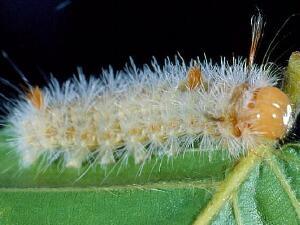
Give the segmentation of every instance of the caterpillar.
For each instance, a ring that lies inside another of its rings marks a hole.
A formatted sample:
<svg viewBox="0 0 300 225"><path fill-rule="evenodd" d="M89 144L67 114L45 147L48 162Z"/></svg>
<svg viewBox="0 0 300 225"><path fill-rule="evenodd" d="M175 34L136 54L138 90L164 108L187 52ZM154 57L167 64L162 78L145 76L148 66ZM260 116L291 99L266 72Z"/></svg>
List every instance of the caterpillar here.
<svg viewBox="0 0 300 225"><path fill-rule="evenodd" d="M166 156L173 157L198 143L199 151L210 151L221 149L233 157L238 157L259 145L274 145L287 134L293 124L295 116L289 97L279 87L281 71L269 63L258 65L254 63L255 53L262 33L263 23L261 15L252 17L252 40L248 60L237 56L230 59L222 58L218 64L206 58L203 62L198 58L187 63L178 55L174 61L167 58L161 67L154 58L150 65L145 65L141 68L137 68L133 61L121 71L115 72L111 69L105 71L98 77L86 78L79 68L78 74L61 84L53 77L46 87L30 86L29 90L16 100L12 100L8 107L9 115L5 121L12 137L9 142L19 154L21 166L31 166L42 155L46 156L48 164L53 163L58 157L62 157L65 166L78 168L91 157L102 166L116 162L117 158L132 156L136 163L142 163L152 156Z"/></svg>

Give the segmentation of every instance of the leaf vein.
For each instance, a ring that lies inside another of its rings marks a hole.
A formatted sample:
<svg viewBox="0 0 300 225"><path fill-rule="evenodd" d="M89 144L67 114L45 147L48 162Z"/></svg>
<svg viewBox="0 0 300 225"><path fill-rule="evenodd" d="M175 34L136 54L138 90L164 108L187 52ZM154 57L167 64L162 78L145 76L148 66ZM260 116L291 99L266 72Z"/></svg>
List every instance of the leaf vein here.
<svg viewBox="0 0 300 225"><path fill-rule="evenodd" d="M287 194L298 217L300 220L300 203L297 199L295 194L290 185L284 173L280 168L278 164L274 159L270 157L270 159L266 161L271 170L275 175L279 181L282 187Z"/></svg>
<svg viewBox="0 0 300 225"><path fill-rule="evenodd" d="M232 195L232 204L234 215L234 217L236 220L237 225L243 225L242 220L242 219L238 203L238 197L237 192L234 192Z"/></svg>

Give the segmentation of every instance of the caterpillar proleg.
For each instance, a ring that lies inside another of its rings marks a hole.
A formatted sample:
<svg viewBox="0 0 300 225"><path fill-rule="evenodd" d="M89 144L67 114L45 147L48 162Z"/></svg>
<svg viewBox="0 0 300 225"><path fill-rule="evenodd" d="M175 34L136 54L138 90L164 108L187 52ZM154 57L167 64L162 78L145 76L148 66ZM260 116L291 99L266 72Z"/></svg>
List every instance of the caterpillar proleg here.
<svg viewBox="0 0 300 225"><path fill-rule="evenodd" d="M248 59L236 57L229 59L222 58L220 62L215 64L209 59L202 61L198 58L187 63L178 55L174 61L167 58L163 66L159 66L155 59L149 64L138 69L133 62L122 71L114 73L112 69L103 72L101 76L87 79L80 69L78 74L61 85L54 77L46 87L33 86L18 100L12 101L9 107L9 115L6 121L13 137L10 141L19 154L23 166L28 166L35 162L41 155L46 155L49 163L53 162L59 155L63 158L65 167L79 167L92 155L99 164L104 165L115 162L119 155L132 156L137 164L143 162L152 156L175 156L183 152L197 142L201 151L212 151L216 149L224 149L230 156L237 157L261 144L272 145L285 136L293 122L294 115L288 95L277 87L281 71L271 64L258 65L254 63L255 52L261 35L263 22L259 15L252 18L252 43Z"/></svg>

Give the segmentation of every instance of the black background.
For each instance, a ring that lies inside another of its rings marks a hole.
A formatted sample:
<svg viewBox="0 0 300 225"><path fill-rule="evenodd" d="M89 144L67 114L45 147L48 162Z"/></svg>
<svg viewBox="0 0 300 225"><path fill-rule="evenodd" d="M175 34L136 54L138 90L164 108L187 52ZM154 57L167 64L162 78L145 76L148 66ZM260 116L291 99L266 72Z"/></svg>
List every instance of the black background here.
<svg viewBox="0 0 300 225"><path fill-rule="evenodd" d="M109 1L93 0L0 0L0 49L5 51L19 68L25 73L29 81L34 85L42 85L46 83L45 78L52 72L61 82L76 72L76 67L80 66L87 75L101 73L101 69L111 65L117 70L121 70L131 55L138 66L150 62L152 56L156 56L160 63L167 56L173 57L178 52L187 60L199 56L203 58L204 52L207 57L218 61L221 56L243 56L247 58L251 37L250 17L256 12L256 8L260 9L264 15L266 23L263 40L257 54L257 62L259 63L275 34L287 18L293 14L300 13L300 1L249 1L218 1L214 0L198 1L154 1L139 1L113 0ZM300 16L295 16L289 21L276 40L277 46L271 56L271 60L282 66L285 66L291 51L300 50ZM11 81L17 85L21 85L22 81L19 75L4 58L0 55L0 76ZM2 85L1 93L11 95L10 90Z"/></svg>
<svg viewBox="0 0 300 225"><path fill-rule="evenodd" d="M300 11L299 1L218 1L214 0L200 1L137 1L113 0L109 1L73 0L0 0L0 49L6 51L10 57L22 70L33 84L39 84L44 82L41 70L46 74L52 73L60 79L63 80L76 72L76 67L80 65L87 74L99 74L102 68L107 68L110 64L116 69L122 69L131 55L139 66L149 62L152 56L156 56L161 62L167 56L173 57L178 51L186 60L198 56L202 57L205 52L208 58L218 61L220 56L247 56L250 43L251 34L250 19L258 7L264 14L266 23L263 41L258 52L257 63L261 59L268 45L280 27L289 16ZM285 65L291 51L300 50L300 16L292 18L278 38L279 44L270 58L274 61L284 53L286 53L276 63ZM4 59L0 57L0 70L1 76L7 77L11 80L17 80L18 76ZM67 3L66 7L61 7L63 3Z"/></svg>

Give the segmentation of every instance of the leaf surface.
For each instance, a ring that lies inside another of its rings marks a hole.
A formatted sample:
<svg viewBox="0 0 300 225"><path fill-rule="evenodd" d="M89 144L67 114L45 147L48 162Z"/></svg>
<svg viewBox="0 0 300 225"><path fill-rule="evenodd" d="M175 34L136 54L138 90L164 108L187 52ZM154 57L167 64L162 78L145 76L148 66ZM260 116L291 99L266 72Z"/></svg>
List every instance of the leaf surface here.
<svg viewBox="0 0 300 225"><path fill-rule="evenodd" d="M4 143L4 135L2 135L2 144L0 150L0 224L11 225L53 224L57 225L76 224L191 224L262 224L295 225L300 224L300 147L296 144L291 144L284 146L280 149L271 149L261 148L238 160L231 160L221 151L215 151L211 154L198 152L196 148L191 150L171 160L167 158L150 160L142 167L134 164L133 160L129 159L126 165L122 162L104 169L97 166L90 168L86 165L81 170L69 169L62 170L57 163L45 169L38 164L29 168L23 169L18 168L18 157Z"/></svg>

